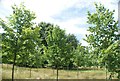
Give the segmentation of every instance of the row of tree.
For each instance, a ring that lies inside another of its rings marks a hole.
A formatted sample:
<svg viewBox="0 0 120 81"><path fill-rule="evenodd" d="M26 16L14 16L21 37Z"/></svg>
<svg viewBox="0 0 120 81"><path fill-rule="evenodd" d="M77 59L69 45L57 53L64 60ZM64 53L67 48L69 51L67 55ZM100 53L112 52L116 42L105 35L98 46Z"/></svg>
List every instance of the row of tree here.
<svg viewBox="0 0 120 81"><path fill-rule="evenodd" d="M88 12L88 23L92 25L87 30L91 33L88 35L86 35L85 41L87 41L89 45L87 46L82 46L78 41L76 37L72 34L67 34L66 35L65 30L61 29L60 28L59 26L55 25L49 23L41 22L37 24L33 21L36 17L34 13L29 10L28 11L22 3L19 7L15 5L12 7L13 11L13 15L12 13L9 17L7 17L8 21L3 21L5 20L0 19L0 27L4 28L4 33L0 34L2 35L2 62L5 63L9 63L13 64L13 72L14 70L14 65L22 66L27 67L34 67L36 68L49 66L57 69L62 68L67 68L71 69L74 67L88 67L95 66L106 67L110 73L111 72L113 73L111 74L118 73L118 78L120 78L120 34L118 34L118 22L114 20L113 13L114 15L114 11L109 11L109 9L104 8L104 6L100 4L99 5L95 4L96 10L96 12L91 14L92 13Z"/></svg>

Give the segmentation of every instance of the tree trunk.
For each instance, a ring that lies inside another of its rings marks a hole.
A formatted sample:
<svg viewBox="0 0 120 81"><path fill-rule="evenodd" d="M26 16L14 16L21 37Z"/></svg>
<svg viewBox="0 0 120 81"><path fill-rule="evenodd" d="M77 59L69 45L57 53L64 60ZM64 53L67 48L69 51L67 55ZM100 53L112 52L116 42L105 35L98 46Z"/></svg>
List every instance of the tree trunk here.
<svg viewBox="0 0 120 81"><path fill-rule="evenodd" d="M106 81L107 79L107 69L106 71Z"/></svg>
<svg viewBox="0 0 120 81"><path fill-rule="evenodd" d="M59 77L58 72L58 65L57 68L57 81L58 81L58 75Z"/></svg>
<svg viewBox="0 0 120 81"><path fill-rule="evenodd" d="M30 76L29 76L31 79L31 66L30 69Z"/></svg>
<svg viewBox="0 0 120 81"><path fill-rule="evenodd" d="M79 71L77 67L77 77L79 80Z"/></svg>
<svg viewBox="0 0 120 81"><path fill-rule="evenodd" d="M106 81L107 81L107 67L105 63L106 73Z"/></svg>
<svg viewBox="0 0 120 81"><path fill-rule="evenodd" d="M67 66L68 73L67 71L68 78L69 76L69 66Z"/></svg>
<svg viewBox="0 0 120 81"><path fill-rule="evenodd" d="M14 54L14 58L12 70L12 81L14 81L14 69L16 58L16 51Z"/></svg>
<svg viewBox="0 0 120 81"><path fill-rule="evenodd" d="M13 58L14 56L13 61L12 74L12 81L14 81L14 69L16 58L18 47L17 43L18 39L16 38L15 42L16 42L15 48L16 47L14 51L14 55Z"/></svg>

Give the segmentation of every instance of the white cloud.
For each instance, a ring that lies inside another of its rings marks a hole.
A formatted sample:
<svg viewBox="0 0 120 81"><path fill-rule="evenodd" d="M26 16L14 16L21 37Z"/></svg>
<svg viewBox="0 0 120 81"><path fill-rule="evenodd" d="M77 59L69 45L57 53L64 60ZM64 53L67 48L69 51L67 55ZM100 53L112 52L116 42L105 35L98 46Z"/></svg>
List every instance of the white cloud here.
<svg viewBox="0 0 120 81"><path fill-rule="evenodd" d="M51 22L52 18L51 19L52 16L61 12L63 11L61 10L65 10L64 9L69 7L75 4L77 0L71 1L73 0L35 0L30 2L29 0L24 1L26 2L25 5L32 10L35 11L36 14L39 19L36 20L42 21L46 21ZM31 6L32 5L34 6Z"/></svg>
<svg viewBox="0 0 120 81"><path fill-rule="evenodd" d="M88 32L87 32L85 27L77 27L76 25L80 24L82 26L84 24L86 24L86 17L81 18L83 17L79 18L77 18L65 21L66 22L54 22L57 24L63 29L68 30L65 32L73 34L83 34L81 35L85 34L88 34Z"/></svg>

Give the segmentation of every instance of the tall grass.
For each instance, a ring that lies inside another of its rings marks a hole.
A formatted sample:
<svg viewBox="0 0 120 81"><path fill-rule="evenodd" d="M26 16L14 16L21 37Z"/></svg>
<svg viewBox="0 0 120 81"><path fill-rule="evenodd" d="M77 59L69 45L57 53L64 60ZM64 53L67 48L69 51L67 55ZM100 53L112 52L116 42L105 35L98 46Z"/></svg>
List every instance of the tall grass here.
<svg viewBox="0 0 120 81"><path fill-rule="evenodd" d="M15 79L31 79L29 78L34 79L56 79L56 71L55 69L47 68L32 68L31 71L31 78L30 75L30 68L20 67L15 66ZM105 79L106 77L105 70L65 70L59 70L59 79ZM5 79L11 79L11 75L12 71L11 73L12 69L12 65L7 64L3 64L2 69L2 78ZM78 71L79 71L79 75L78 72ZM109 77L109 74L108 75Z"/></svg>

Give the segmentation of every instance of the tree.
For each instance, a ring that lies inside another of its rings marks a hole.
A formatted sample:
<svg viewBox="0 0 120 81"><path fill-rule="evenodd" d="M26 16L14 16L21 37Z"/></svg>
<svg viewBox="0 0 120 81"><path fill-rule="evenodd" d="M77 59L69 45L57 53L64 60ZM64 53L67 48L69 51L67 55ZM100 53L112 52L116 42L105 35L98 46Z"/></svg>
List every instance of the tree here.
<svg viewBox="0 0 120 81"><path fill-rule="evenodd" d="M89 12L88 13L88 23L91 24L91 28L90 26L88 30L91 34L85 36L87 37L86 41L90 44L94 51L95 50L96 50L96 54L99 56L103 55L101 53L102 50L108 48L108 46L112 44L113 42L114 44L114 41L118 39L117 34L116 36L116 32L118 32L118 22L115 21L113 15L114 9L113 11L109 11L109 9L104 8L104 6L100 4L100 5L95 4L96 8L96 12L92 14Z"/></svg>
<svg viewBox="0 0 120 81"><path fill-rule="evenodd" d="M101 63L104 65L107 63L105 62L109 63L105 60L102 60L104 56L106 56L104 51L110 47L108 46L111 46L114 42L115 44L115 41L119 40L119 37L117 33L118 31L118 22L114 20L114 19L113 15L115 11L113 10L114 11L110 11L110 10L105 8L103 5L99 4L100 5L96 4L95 3L96 11L97 12L90 14L92 13L88 12L88 21L87 21L90 25L91 23L91 27L89 27L88 32L89 30L90 34L85 36L88 38L85 39L90 45L95 54L93 54L98 56L96 56L98 60L98 64L101 65ZM112 66L108 66L110 67L112 68ZM114 60L115 62L115 57ZM110 62L109 59L108 61ZM109 69L108 67L106 68ZM109 70L110 71L113 69Z"/></svg>
<svg viewBox="0 0 120 81"><path fill-rule="evenodd" d="M31 49L35 49L37 43L35 41L37 40L39 33L40 28L35 26L35 24L31 21L34 20L36 18L34 13L29 11L30 10L25 9L25 7L22 3L18 8L15 4L12 8L13 10L13 14L8 17L8 21L6 22L1 19L0 22L0 26L4 29L5 33L2 33L2 38L3 42L2 43L3 53L7 53L8 56L10 54L12 64L13 62L12 75L12 81L13 81L14 77L14 66L16 62L17 57L19 60L20 58L19 62L23 60L26 60L22 57L26 57L33 53L34 55L34 51L31 51ZM3 58L3 59L7 59L5 58L7 57Z"/></svg>
<svg viewBox="0 0 120 81"><path fill-rule="evenodd" d="M50 31L48 36L46 40L47 40L48 47L46 51L47 55L49 59L50 65L51 63L53 67L54 65L57 70L57 80L58 78L58 69L66 64L67 65L69 63L68 58L69 60L71 56L70 55L68 51L68 50L72 50L68 48L71 46L67 41L67 37L64 30L61 29L57 26L56 25L53 29L53 30Z"/></svg>

